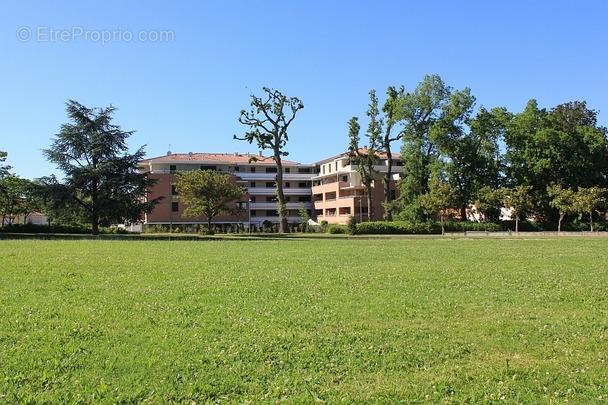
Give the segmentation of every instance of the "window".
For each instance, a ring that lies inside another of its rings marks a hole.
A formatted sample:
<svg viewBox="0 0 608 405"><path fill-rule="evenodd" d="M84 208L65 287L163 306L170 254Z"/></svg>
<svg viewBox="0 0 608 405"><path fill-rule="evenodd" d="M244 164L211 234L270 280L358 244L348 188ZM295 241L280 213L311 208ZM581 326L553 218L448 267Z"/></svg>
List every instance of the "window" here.
<svg viewBox="0 0 608 405"><path fill-rule="evenodd" d="M285 186L283 187L287 188L290 188L290 182L285 182Z"/></svg>
<svg viewBox="0 0 608 405"><path fill-rule="evenodd" d="M273 188L271 187L275 187L275 182L266 182L266 187Z"/></svg>
<svg viewBox="0 0 608 405"><path fill-rule="evenodd" d="M285 168L285 173L290 173L290 168Z"/></svg>
<svg viewBox="0 0 608 405"><path fill-rule="evenodd" d="M172 212L178 212L179 210L178 202L172 202L171 208Z"/></svg>
<svg viewBox="0 0 608 405"><path fill-rule="evenodd" d="M256 169L255 171L255 167L251 167L250 170L251 173L255 173Z"/></svg>
<svg viewBox="0 0 608 405"><path fill-rule="evenodd" d="M331 173L331 164L329 164L327 165L328 169L328 173Z"/></svg>
<svg viewBox="0 0 608 405"><path fill-rule="evenodd" d="M251 216L253 217L257 216L257 211L253 210L251 212Z"/></svg>
<svg viewBox="0 0 608 405"><path fill-rule="evenodd" d="M240 172L240 167L239 166L235 166L234 168L234 172Z"/></svg>
<svg viewBox="0 0 608 405"><path fill-rule="evenodd" d="M306 173L310 173L310 168L298 168L298 173L304 174Z"/></svg>
<svg viewBox="0 0 608 405"><path fill-rule="evenodd" d="M256 183L255 182L251 182L250 185L251 188L256 187Z"/></svg>
<svg viewBox="0 0 608 405"><path fill-rule="evenodd" d="M256 202L256 197L255 196L251 196L250 198L250 202Z"/></svg>
<svg viewBox="0 0 608 405"><path fill-rule="evenodd" d="M200 168L200 170L205 170L216 171L216 166L206 165L201 165Z"/></svg>
<svg viewBox="0 0 608 405"><path fill-rule="evenodd" d="M270 196L267 196L266 198L266 202L271 202L275 201L274 197Z"/></svg>
<svg viewBox="0 0 608 405"><path fill-rule="evenodd" d="M266 212L266 216L278 216L278 212L275 210L267 210Z"/></svg>
<svg viewBox="0 0 608 405"><path fill-rule="evenodd" d="M299 188L309 188L309 184L306 182L299 182L298 185Z"/></svg>
<svg viewBox="0 0 608 405"><path fill-rule="evenodd" d="M390 195L391 199L392 200L396 199L396 191L395 189L391 189L390 191Z"/></svg>
<svg viewBox="0 0 608 405"><path fill-rule="evenodd" d="M275 167L267 167L265 170L266 173L277 173L277 168Z"/></svg>
<svg viewBox="0 0 608 405"><path fill-rule="evenodd" d="M346 175L342 176L342 182L348 182L348 177L349 176Z"/></svg>
<svg viewBox="0 0 608 405"><path fill-rule="evenodd" d="M299 196L299 197L298 201L301 202L309 202L311 201L311 197L309 196ZM322 197L321 198L322 200Z"/></svg>
<svg viewBox="0 0 608 405"><path fill-rule="evenodd" d="M170 173L175 173L177 169L176 170L176 165L170 165L169 169L170 171Z"/></svg>
<svg viewBox="0 0 608 405"><path fill-rule="evenodd" d="M178 195L178 194L176 190L176 186L174 185L172 185L171 188L171 194L174 196Z"/></svg>

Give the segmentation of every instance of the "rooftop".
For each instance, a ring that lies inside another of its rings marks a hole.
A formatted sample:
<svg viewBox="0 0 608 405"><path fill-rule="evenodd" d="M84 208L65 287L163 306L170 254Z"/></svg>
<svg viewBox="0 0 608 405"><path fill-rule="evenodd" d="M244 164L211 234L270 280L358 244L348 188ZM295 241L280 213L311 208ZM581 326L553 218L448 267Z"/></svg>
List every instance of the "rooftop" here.
<svg viewBox="0 0 608 405"><path fill-rule="evenodd" d="M175 163L190 162L199 164L208 163L248 164L255 162L255 164L263 164L274 165L275 163L272 157L266 157L259 154L241 153L172 153L166 155L142 160L140 163ZM282 163L288 165L300 165L300 163L282 159Z"/></svg>

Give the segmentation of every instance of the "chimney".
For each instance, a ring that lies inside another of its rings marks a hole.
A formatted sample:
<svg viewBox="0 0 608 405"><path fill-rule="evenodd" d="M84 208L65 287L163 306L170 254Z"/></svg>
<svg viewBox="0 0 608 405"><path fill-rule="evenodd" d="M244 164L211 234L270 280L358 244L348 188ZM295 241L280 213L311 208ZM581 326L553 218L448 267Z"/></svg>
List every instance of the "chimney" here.
<svg viewBox="0 0 608 405"><path fill-rule="evenodd" d="M260 150L258 154L260 156L258 157L263 157L262 151Z"/></svg>

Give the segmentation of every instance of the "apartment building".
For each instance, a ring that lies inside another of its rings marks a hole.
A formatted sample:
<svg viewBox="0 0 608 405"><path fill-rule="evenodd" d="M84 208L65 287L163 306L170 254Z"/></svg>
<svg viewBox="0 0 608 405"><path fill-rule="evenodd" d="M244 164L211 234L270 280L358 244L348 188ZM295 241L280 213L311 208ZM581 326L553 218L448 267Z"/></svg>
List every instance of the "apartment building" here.
<svg viewBox="0 0 608 405"><path fill-rule="evenodd" d="M164 197L151 213L146 215L144 221L144 225L197 224L205 222L206 218L183 218L184 205L180 200L173 185L176 180L176 173L194 170L212 170L231 175L235 183L247 188L247 194L239 201L234 202L240 210L239 215L225 215L214 218L214 223L218 226L230 226L237 225L259 227L266 221L278 223L277 203L275 195L275 182L277 170L274 159L260 155L252 156L256 159L251 161L252 155L237 153L169 153L167 155L148 159L139 162L139 172L146 172L158 182L149 192L148 198ZM299 211L303 206L311 215L312 211L311 193L312 179L315 173L315 166L283 160L283 185L287 202L288 220L289 224L299 224L301 220Z"/></svg>
<svg viewBox="0 0 608 405"><path fill-rule="evenodd" d="M368 202L366 188L362 181L362 177L357 170L357 166L352 163L347 153L343 154L325 159L316 163L317 175L312 178L313 214L317 222L324 221L330 223L345 224L350 216L354 216L358 221L381 220L384 212L382 205L384 198L384 192L381 177L387 173L387 154L378 154L378 164L374 168L378 174L372 185L372 217L368 217ZM405 172L399 154L393 154L392 179L390 185L393 199L399 196L396 183ZM362 148L359 153L366 153L368 149Z"/></svg>

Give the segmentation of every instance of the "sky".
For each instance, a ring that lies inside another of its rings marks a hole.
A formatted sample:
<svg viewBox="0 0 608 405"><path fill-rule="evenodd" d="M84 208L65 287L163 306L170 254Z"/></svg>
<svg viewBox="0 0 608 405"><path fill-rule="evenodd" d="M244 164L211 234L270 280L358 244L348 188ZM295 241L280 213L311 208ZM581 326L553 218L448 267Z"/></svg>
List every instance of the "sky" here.
<svg viewBox="0 0 608 405"><path fill-rule="evenodd" d="M514 114L522 111L529 99L536 99L540 108L551 108L570 101L586 101L589 108L599 111L598 125L608 126L608 2L603 0L417 1L380 0L374 1L247 1L243 0L203 1L25 1L0 4L0 150L8 153L7 162L17 176L30 179L61 173L43 157L42 150L50 147L62 124L68 123L66 102L73 99L88 107L117 107L113 122L126 131L136 131L128 140L131 154L145 144L146 158L187 152L257 153L257 146L233 139L233 135L243 135L247 128L237 122L241 110L249 108L252 94L261 95L264 86L301 99L305 105L289 128L288 160L309 164L346 151L349 118L358 116L363 129L367 126L368 91L375 89L382 104L387 86L403 86L410 92L428 75L437 74L456 91L468 87L477 100L476 107L505 107Z"/></svg>

